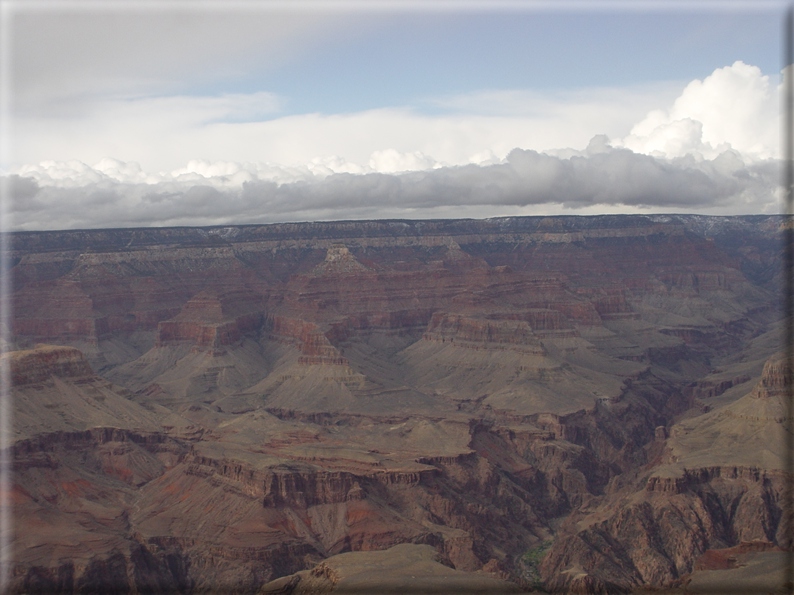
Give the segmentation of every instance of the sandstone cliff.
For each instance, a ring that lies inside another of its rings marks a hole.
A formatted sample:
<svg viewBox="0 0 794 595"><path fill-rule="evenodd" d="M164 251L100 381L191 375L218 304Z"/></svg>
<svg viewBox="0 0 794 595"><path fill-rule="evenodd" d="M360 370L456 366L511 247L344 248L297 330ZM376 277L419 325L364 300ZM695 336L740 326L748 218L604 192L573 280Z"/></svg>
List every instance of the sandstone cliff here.
<svg viewBox="0 0 794 595"><path fill-rule="evenodd" d="M389 572L418 571L431 585L475 583L605 593L682 584L696 572L731 572L728 556L773 555L784 544L783 493L789 479L782 464L781 436L789 420L781 399L791 382L791 370L772 354L779 349L780 217L648 216L498 218L484 221L376 221L12 234L13 319L10 340L14 411L12 504L16 525L11 592L197 592L324 589L373 580L361 567L389 550L400 563Z"/></svg>
<svg viewBox="0 0 794 595"><path fill-rule="evenodd" d="M790 528L785 520L786 490L793 478L786 468L784 426L790 419L785 415L784 392L791 382L790 367L779 353L767 361L756 387L747 395L702 415L686 419L671 428L664 453L657 465L639 476L634 488L618 493L595 510L568 523L544 560L541 569L548 587L559 590L588 588L590 592L629 592L645 586L670 586L686 578L709 551L745 547L749 544L763 544L768 548L788 547Z"/></svg>
<svg viewBox="0 0 794 595"><path fill-rule="evenodd" d="M66 378L78 378L94 375L82 352L75 348L46 345L39 345L35 349L9 352L1 356L8 363L12 386L21 386L45 382L53 377Z"/></svg>

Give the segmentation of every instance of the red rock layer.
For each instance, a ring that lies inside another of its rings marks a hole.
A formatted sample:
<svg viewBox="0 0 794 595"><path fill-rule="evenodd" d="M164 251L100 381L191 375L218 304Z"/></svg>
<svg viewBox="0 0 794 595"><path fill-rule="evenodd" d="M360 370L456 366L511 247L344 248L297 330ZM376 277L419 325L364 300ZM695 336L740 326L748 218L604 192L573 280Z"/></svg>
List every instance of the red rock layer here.
<svg viewBox="0 0 794 595"><path fill-rule="evenodd" d="M349 363L330 342L326 336L315 323L293 318L272 315L267 318L272 333L276 338L290 339L296 342L302 354L298 363L307 364L345 365Z"/></svg>
<svg viewBox="0 0 794 595"><path fill-rule="evenodd" d="M92 376L93 371L80 350L69 347L42 345L30 350L9 352L1 356L9 362L12 386L18 386L43 382L54 376L68 378Z"/></svg>
<svg viewBox="0 0 794 595"><path fill-rule="evenodd" d="M619 287L615 288L609 287L604 288L579 288L576 294L584 297L592 304L599 316L603 319L630 318L634 318L635 315L626 297L626 289Z"/></svg>
<svg viewBox="0 0 794 595"><path fill-rule="evenodd" d="M147 234L117 232L125 241L109 250L106 245L115 232L104 232L107 252L20 253L20 289L15 296L14 335L29 341L88 341L94 343L114 333L156 329L159 322L186 319L214 325L240 316L209 295L188 298L207 286L217 291L245 287L260 295L258 310L277 311L281 314L327 324L344 317L359 318L363 313L420 311L493 310L495 304L523 309L555 309L575 325L600 325L603 319L634 316L627 299L649 291L679 289L683 291L730 290L745 283L740 271L715 245L687 235L681 223L660 224L637 220L628 225L616 220L610 229L604 223L557 218L524 224L517 219L496 224L482 222L458 223L459 234L404 238L399 224L361 223L327 226L344 235L317 240L254 242L255 236L272 232L280 238L289 226L231 231L235 244L203 231L192 241L196 246L118 249ZM187 337L202 334L192 328L173 329L163 333ZM395 227L393 237L367 237L370 232ZM182 231L162 231L164 246L170 237L183 237ZM560 332L563 325L549 321L545 330ZM543 322L527 320L534 330L544 330ZM246 234L253 234L248 241L240 240Z"/></svg>
<svg viewBox="0 0 794 595"><path fill-rule="evenodd" d="M466 317L459 315L437 313L433 316L423 337L426 341L450 342L463 347L476 348L501 345L520 346L523 352L543 354L544 350L528 324L524 321L504 320L500 321Z"/></svg>
<svg viewBox="0 0 794 595"><path fill-rule="evenodd" d="M780 547L768 542L760 541L752 541L750 542L743 542L736 546L722 549L710 549L703 553L696 561L694 567L694 571L711 570L723 570L737 567L737 556L748 553L771 551L784 551Z"/></svg>
<svg viewBox="0 0 794 595"><path fill-rule="evenodd" d="M262 325L264 318L262 311L261 297L251 292L243 291L233 291L220 294L210 291L203 291L192 298L172 320L163 321L158 324L157 346L161 346L182 342L192 342L197 349L208 348L219 348L238 343L246 333L257 331Z"/></svg>
<svg viewBox="0 0 794 595"><path fill-rule="evenodd" d="M129 279L109 278L84 281L68 278L63 278L51 281L31 281L15 296L14 305L13 334L30 342L64 342L80 341L96 345L99 341L117 333L156 329L159 322L178 314L181 301L178 295L151 278L135 278Z"/></svg>
<svg viewBox="0 0 794 595"><path fill-rule="evenodd" d="M15 317L12 322L12 331L15 337L26 337L33 341L49 341L60 342L83 341L95 344L108 332L107 321L99 313L95 312L92 299L76 282L63 279L28 284L17 296L14 303L15 309Z"/></svg>
<svg viewBox="0 0 794 595"><path fill-rule="evenodd" d="M235 344L239 342L245 333L255 331L262 326L263 317L260 313L252 313L224 323L208 324L203 324L195 322L175 320L160 322L158 326L158 336L156 345L160 346L183 342L190 342L199 348L216 348Z"/></svg>
<svg viewBox="0 0 794 595"><path fill-rule="evenodd" d="M783 397L787 396L787 391L791 389L793 378L791 364L788 360L785 354L779 354L765 363L761 379L752 394L755 398L764 399L776 396Z"/></svg>
<svg viewBox="0 0 794 595"><path fill-rule="evenodd" d="M585 592L600 593L632 592L647 586L661 587L694 570L696 560L707 551L745 542L764 541L771 550L786 539L786 522L781 522L783 495L790 478L787 474L736 469L736 473L708 470L670 483L671 491L649 494L646 498L623 501L599 521L578 525L584 528L560 535L540 565L546 589L552 592L577 592L575 575L565 570L576 564L580 578L587 578L596 590ZM657 487L667 482L659 481Z"/></svg>
<svg viewBox="0 0 794 595"><path fill-rule="evenodd" d="M30 319L16 318L12 324L12 332L15 337L24 337L32 341L51 341L68 343L78 341L94 345L102 338L108 335L107 319L87 317L74 319Z"/></svg>
<svg viewBox="0 0 794 595"><path fill-rule="evenodd" d="M311 274L316 276L335 275L345 275L368 272L370 269L358 261L344 244L337 244L328 249L325 261L313 269Z"/></svg>
<svg viewBox="0 0 794 595"><path fill-rule="evenodd" d="M722 268L709 270L708 266L703 268L706 270L688 270L679 268L675 270L660 270L655 274L664 284L672 288L702 291L710 291L731 289L741 278L734 269Z"/></svg>
<svg viewBox="0 0 794 595"><path fill-rule="evenodd" d="M434 312L429 309L414 309L412 310L400 310L388 312L369 312L343 318L343 320L329 323L329 329L325 334L331 343L345 341L357 333L375 330L400 331L420 328L425 329Z"/></svg>
<svg viewBox="0 0 794 595"><path fill-rule="evenodd" d="M720 381L703 380L692 384L684 388L682 392L687 398L709 398L721 395L727 390L735 386L748 381L752 378L749 375L743 374L733 378Z"/></svg>

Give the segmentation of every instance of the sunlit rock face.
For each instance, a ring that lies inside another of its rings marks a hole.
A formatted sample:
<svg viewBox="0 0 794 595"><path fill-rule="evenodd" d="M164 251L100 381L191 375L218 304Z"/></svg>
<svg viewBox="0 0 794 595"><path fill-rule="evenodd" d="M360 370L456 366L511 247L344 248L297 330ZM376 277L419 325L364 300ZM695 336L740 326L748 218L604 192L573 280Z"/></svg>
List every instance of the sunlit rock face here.
<svg viewBox="0 0 794 595"><path fill-rule="evenodd" d="M465 584L493 593L540 587L561 592L604 593L718 583L720 575L748 585L789 546L782 498L790 478L784 464L784 434L791 421L784 400L793 376L780 351L783 217L605 216L431 221L374 221L233 227L17 233L11 239L12 315L6 355L13 399L9 453L15 471L9 493L15 519L10 592L301 593L385 588L430 590Z"/></svg>

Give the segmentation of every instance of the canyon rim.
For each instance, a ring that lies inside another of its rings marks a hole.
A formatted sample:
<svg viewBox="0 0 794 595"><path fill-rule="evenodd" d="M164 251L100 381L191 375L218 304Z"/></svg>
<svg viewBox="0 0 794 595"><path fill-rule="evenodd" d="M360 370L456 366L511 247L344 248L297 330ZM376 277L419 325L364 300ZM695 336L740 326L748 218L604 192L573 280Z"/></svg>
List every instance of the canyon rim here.
<svg viewBox="0 0 794 595"><path fill-rule="evenodd" d="M8 497L13 519L10 593L253 593L480 592L626 593L653 589L676 593L785 592L785 563L792 542L784 495L791 478L785 447L792 417L785 398L793 373L783 354L783 233L792 222L783 216L607 215L410 221L401 220L9 233L11 319L2 350L10 378L13 411L7 456L13 465Z"/></svg>

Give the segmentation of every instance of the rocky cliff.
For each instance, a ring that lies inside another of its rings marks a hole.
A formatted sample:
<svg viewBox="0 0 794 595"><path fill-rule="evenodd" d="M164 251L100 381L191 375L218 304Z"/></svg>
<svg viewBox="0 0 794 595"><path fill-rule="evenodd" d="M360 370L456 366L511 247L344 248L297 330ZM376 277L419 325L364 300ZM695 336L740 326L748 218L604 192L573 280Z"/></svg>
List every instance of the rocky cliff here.
<svg viewBox="0 0 794 595"><path fill-rule="evenodd" d="M647 586L684 584L711 551L747 548L752 544L758 550L790 547L790 526L785 514L787 491L793 477L787 467L785 428L790 421L785 412L785 391L791 388L790 367L782 355L777 354L766 362L756 387L743 397L697 417L686 419L673 426L658 465L639 475L634 486L617 493L598 508L568 523L545 558L541 569L547 585L555 590L581 589L585 586L592 592L629 592Z"/></svg>
<svg viewBox="0 0 794 595"><path fill-rule="evenodd" d="M377 584L387 576L363 567L383 552L394 552L395 567L417 572L415 585L475 584L490 588L606 593L697 584L702 572L734 572L728 557L771 556L788 546L782 505L789 476L782 447L790 418L782 400L791 383L791 369L779 355L780 217L659 216L540 217L437 221L377 221L12 234L13 315L8 360L12 385L14 557L10 593L116 593L283 592Z"/></svg>
<svg viewBox="0 0 794 595"><path fill-rule="evenodd" d="M263 311L262 298L254 293L240 290L220 293L210 290L203 290L189 300L175 317L158 323L156 346L161 346L184 342L192 344L195 349L211 349L220 350L225 346L238 344L246 333L257 333L263 325Z"/></svg>
<svg viewBox="0 0 794 595"><path fill-rule="evenodd" d="M46 381L53 377L64 378L77 378L94 375L82 352L77 349L63 346L39 345L34 349L10 352L2 355L3 359L8 363L12 385L17 387Z"/></svg>

